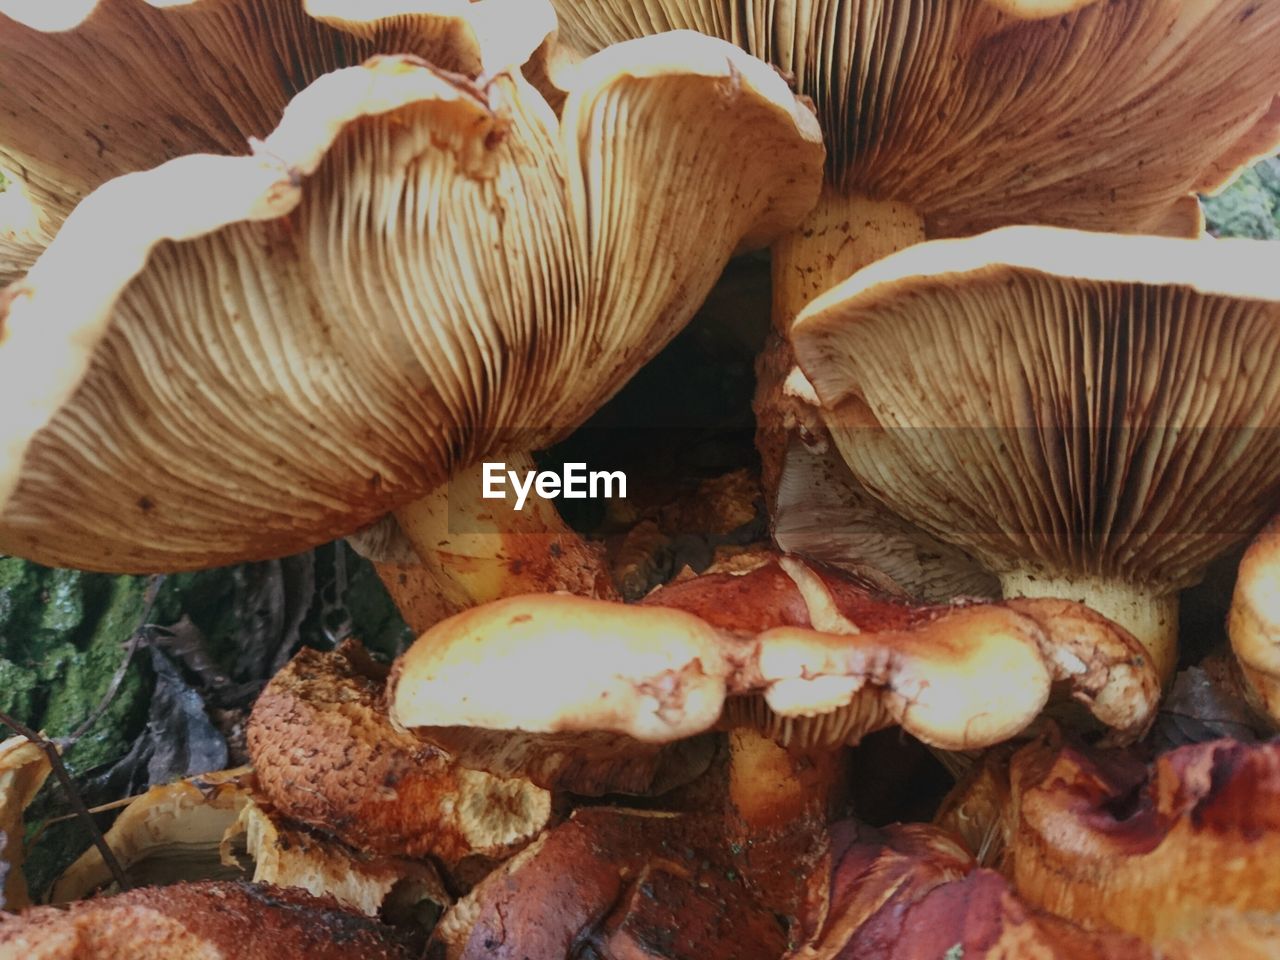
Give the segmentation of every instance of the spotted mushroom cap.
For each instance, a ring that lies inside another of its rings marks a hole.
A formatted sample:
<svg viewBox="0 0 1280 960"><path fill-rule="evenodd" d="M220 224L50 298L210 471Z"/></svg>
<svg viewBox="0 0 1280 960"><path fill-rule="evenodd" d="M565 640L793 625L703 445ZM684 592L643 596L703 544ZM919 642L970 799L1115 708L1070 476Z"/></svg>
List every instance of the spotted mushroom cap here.
<svg viewBox="0 0 1280 960"><path fill-rule="evenodd" d="M791 332L798 360L815 388L835 443L859 480L878 498L922 528L969 551L994 572L1045 578L1094 576L1156 586L1162 594L1196 581L1207 562L1260 526L1280 500L1280 285L1273 249L1260 242L1113 236L1041 227L1013 227L972 238L924 243L873 264L811 303Z"/></svg>
<svg viewBox="0 0 1280 960"><path fill-rule="evenodd" d="M750 0L746 3L723 0L555 0L563 39L587 52L622 38L692 28L729 40L793 76L797 91L813 98L828 141L831 184L843 192L909 203L925 215L931 236L967 234L1010 223L1043 223L1097 230L1152 231L1168 221L1182 234L1200 224L1190 194L1219 188L1243 165L1280 145L1280 106L1272 67L1280 55L1280 10L1251 0L1190 4L1177 0L963 0L942 4L907 3L902 0Z"/></svg>
<svg viewBox="0 0 1280 960"><path fill-rule="evenodd" d="M52 565L116 571L189 569L289 554L361 528L442 483L455 469L507 450L542 446L576 426L682 327L739 244L762 244L800 219L817 197L823 152L815 121L771 69L719 40L682 33L620 45L575 67L560 118L517 72L504 72L483 86L413 57L388 57L325 75L292 100L279 127L248 156L191 155L111 181L83 200L29 274L4 292L0 320L0 550Z"/></svg>
<svg viewBox="0 0 1280 960"><path fill-rule="evenodd" d="M434 857L450 866L469 856L506 857L538 835L551 819L551 795L525 778L505 778L461 767L441 752L390 726L383 697L387 669L375 663L355 641L348 641L333 652L303 650L272 678L256 701L245 732L260 791L281 814L335 836L355 849L385 856ZM264 827L250 823L245 826L251 837L262 837Z"/></svg>

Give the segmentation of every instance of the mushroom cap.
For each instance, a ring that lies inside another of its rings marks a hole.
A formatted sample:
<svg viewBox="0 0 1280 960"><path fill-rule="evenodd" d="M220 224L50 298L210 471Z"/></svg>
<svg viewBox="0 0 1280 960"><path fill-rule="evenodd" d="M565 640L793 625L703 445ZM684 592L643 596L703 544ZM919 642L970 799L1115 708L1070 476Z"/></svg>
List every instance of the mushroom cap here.
<svg viewBox="0 0 1280 960"><path fill-rule="evenodd" d="M605 807L580 810L483 880L440 921L431 944L444 960L516 960L570 956L584 945L591 955L634 958L700 957L709 960L774 960L786 950L786 931L769 904L762 903L728 864L743 868L751 858L729 859L708 818Z"/></svg>
<svg viewBox="0 0 1280 960"><path fill-rule="evenodd" d="M632 606L564 595L520 596L479 607L445 621L423 635L396 664L388 687L393 721L453 753L464 765L488 761L459 750L482 733L499 740L499 731L522 731L529 744L548 734L559 749L572 752L575 732L616 737L618 750L652 757L653 746L725 726L758 726L781 741L803 747L852 743L870 731L896 722L930 744L959 750L987 745L1015 735L1037 717L1056 679L1123 738L1140 735L1153 715L1159 684L1133 637L1077 604L1048 600L927 607L885 597L846 577L785 557L772 559L741 575L713 574L670 585ZM992 697L989 678L1001 678L1001 696Z"/></svg>
<svg viewBox="0 0 1280 960"><path fill-rule="evenodd" d="M407 960L416 955L405 938L391 928L339 906L333 899L313 897L301 891L260 884L204 882L137 889L111 897L77 902L66 908L39 907L17 915L0 913L0 960L77 960L84 957L128 957L132 960L173 960L176 956L206 960L346 960L354 956L375 960Z"/></svg>
<svg viewBox="0 0 1280 960"><path fill-rule="evenodd" d="M178 570L284 555L359 529L444 482L456 469L508 450L544 446L583 420L684 325L737 245L763 242L794 225L817 197L823 152L816 122L771 69L721 41L684 33L621 45L574 68L560 120L522 76L503 72L484 87L413 58L387 57L325 75L292 100L279 127L247 157L188 156L111 181L83 200L29 274L4 294L0 323L0 549L48 564L112 571Z"/></svg>
<svg viewBox="0 0 1280 960"><path fill-rule="evenodd" d="M808 2L701 0L554 0L565 41L587 52L628 37L689 28L730 40L793 76L797 92L813 98L828 141L830 178L835 188L879 200L903 200L924 214L932 236L967 234L1010 223L1042 223L1096 230L1149 231L1166 220L1171 206L1185 211L1187 195L1220 187L1242 166L1280 145L1280 112L1273 67L1280 54L1280 10L1248 0L1193 4L1177 0L1125 0L1103 3L1075 0L956 0L943 4L906 3L899 0L815 0Z"/></svg>
<svg viewBox="0 0 1280 960"><path fill-rule="evenodd" d="M965 960L998 960L1009 957L1034 957L1046 960L1155 960L1151 949L1134 938L1107 929L1088 931L1052 914L1029 907L996 872L974 868L967 855L938 830L918 823L877 832L852 823L833 824L829 900L821 931L795 955L810 960L933 960L956 957Z"/></svg>
<svg viewBox="0 0 1280 960"><path fill-rule="evenodd" d="M1036 742L1016 754L1011 765L1012 802L1007 809L1008 870L1020 894L1030 902L1084 925L1111 924L1158 943L1177 939L1208 924L1225 921L1246 912L1275 917L1280 910L1280 882L1271 866L1280 847L1280 745L1220 740L1179 748L1163 755L1149 766L1124 755L1092 753L1070 746Z"/></svg>
<svg viewBox="0 0 1280 960"><path fill-rule="evenodd" d="M1251 544L1242 559L1229 614L1228 627L1232 647L1240 663L1244 677L1262 707L1273 720L1280 721L1280 517L1275 517Z"/></svg>
<svg viewBox="0 0 1280 960"><path fill-rule="evenodd" d="M24 812L43 785L52 769L48 755L40 746L22 737L12 737L0 742L0 911L13 911L29 906L27 886L21 867L25 858L24 841L25 837Z"/></svg>
<svg viewBox="0 0 1280 960"><path fill-rule="evenodd" d="M15 171L39 210L39 229L29 245L0 242L0 282L21 277L76 204L105 181L190 153L240 154L251 139L269 135L290 100L325 72L359 64L378 53L419 56L444 69L472 76L520 62L554 30L554 16L543 2L486 0L473 10L458 0L249 0L108 0L33 4L19 0L0 0L0 83L9 93L10 108L0 118L0 166ZM501 42L488 26L498 8L508 28Z"/></svg>
<svg viewBox="0 0 1280 960"><path fill-rule="evenodd" d="M1211 558L1250 533L1272 512L1280 491L1280 281L1271 247L1258 242L1125 237L1021 226L966 239L921 244L871 265L809 304L792 331L797 357L816 390L836 445L858 479L878 498L931 533L962 546L998 574L1021 570L1032 576L1092 576L1157 586L1163 594L1195 581Z"/></svg>
<svg viewBox="0 0 1280 960"><path fill-rule="evenodd" d="M335 836L357 849L387 856L437 857L449 865L475 854L492 857L508 855L537 836L551 817L551 795L524 778L508 779L461 767L444 754L391 727L383 696L386 673L352 640L330 653L304 649L270 680L255 704L247 729L248 746L261 791L281 814Z"/></svg>

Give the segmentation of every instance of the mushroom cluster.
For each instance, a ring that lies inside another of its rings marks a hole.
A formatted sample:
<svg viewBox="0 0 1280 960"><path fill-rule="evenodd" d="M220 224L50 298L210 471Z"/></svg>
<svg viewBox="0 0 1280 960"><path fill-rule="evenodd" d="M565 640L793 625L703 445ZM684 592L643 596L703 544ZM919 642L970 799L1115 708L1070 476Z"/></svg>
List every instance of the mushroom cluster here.
<svg viewBox="0 0 1280 960"><path fill-rule="evenodd" d="M1266 242L1209 238L1197 198L1280 146L1280 2L1260 0L814 0L474 0L0 0L0 165L28 215L0 233L0 550L37 563L116 573L180 572L282 557L344 537L370 560L418 639L387 664L354 639L301 651L264 682L245 727L245 765L158 785L117 805L111 826L49 883L28 885L22 864L40 837L25 814L58 760L59 743L23 727L0 745L0 958L371 956L463 960L753 960L1264 957L1280 952L1280 887L1266 866L1279 837L1280 652L1280 270ZM649 371L700 329L715 347L677 370L747 417L751 441L689 455L658 394L689 395ZM588 517L555 506L570 483L536 472L570 447L644 481ZM1201 601L1178 598L1249 542L1222 630L1178 630ZM641 409L645 431L594 449L586 438L627 401ZM716 350L756 376L737 392Z"/></svg>

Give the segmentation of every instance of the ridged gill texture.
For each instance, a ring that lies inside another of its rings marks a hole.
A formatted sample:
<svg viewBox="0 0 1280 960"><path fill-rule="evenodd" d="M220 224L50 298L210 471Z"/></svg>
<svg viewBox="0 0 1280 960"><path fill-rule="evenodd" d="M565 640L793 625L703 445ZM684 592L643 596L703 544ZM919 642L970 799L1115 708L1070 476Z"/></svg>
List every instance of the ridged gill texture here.
<svg viewBox="0 0 1280 960"><path fill-rule="evenodd" d="M1191 191L1221 187L1234 170L1280 143L1280 101L1276 100L1274 65L1280 55L1280 6L1255 0L1191 3L1175 0L1024 2L971 0L554 0L566 41L588 52L627 37L691 28L729 40L794 76L797 91L814 99L828 140L830 179L843 192L912 204L925 216L932 236L967 234L1010 223L1044 223L1088 229L1155 230Z"/></svg>
<svg viewBox="0 0 1280 960"><path fill-rule="evenodd" d="M0 549L47 564L116 571L189 569L289 554L361 528L481 458L549 443L581 422L686 323L739 243L760 244L794 225L817 198L823 154L816 123L767 66L714 39L684 34L621 45L578 67L560 120L519 74L503 73L484 88L411 58L386 58L325 76L292 102L279 128L249 157L189 157L106 185L81 204L31 273L8 291L0 319L0 407L16 412L0 437Z"/></svg>

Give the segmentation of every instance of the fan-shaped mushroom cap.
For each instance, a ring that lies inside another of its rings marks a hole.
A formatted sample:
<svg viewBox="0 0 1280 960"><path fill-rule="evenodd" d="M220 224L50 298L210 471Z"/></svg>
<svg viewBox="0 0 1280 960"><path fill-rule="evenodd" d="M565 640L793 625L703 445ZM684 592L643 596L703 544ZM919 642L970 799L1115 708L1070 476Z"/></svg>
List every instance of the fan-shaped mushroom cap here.
<svg viewBox="0 0 1280 960"><path fill-rule="evenodd" d="M933 534L963 547L1000 575L1007 594L1022 593L1081 600L1132 630L1146 645L1166 678L1173 668L1177 589L1196 581L1209 561L1262 523L1280 494L1280 294L1273 249L1256 242L1137 238L1030 227L999 230L971 239L925 243L874 264L810 304L792 330L797 357L816 390L836 445L858 479L880 500Z"/></svg>
<svg viewBox="0 0 1280 960"><path fill-rule="evenodd" d="M372 661L356 643L349 641L330 654L304 649L270 680L256 703L247 728L248 747L262 791L280 813L331 834L358 849L389 856L421 857L430 854L450 864L470 855L505 856L535 838L551 817L551 795L523 778L508 779L457 766L448 756L391 727L383 698L386 670Z"/></svg>
<svg viewBox="0 0 1280 960"><path fill-rule="evenodd" d="M1276 517L1257 537L1246 552L1241 562L1228 622L1231 643L1247 682L1262 707L1273 720L1280 721L1280 517Z"/></svg>
<svg viewBox="0 0 1280 960"><path fill-rule="evenodd" d="M1225 740L1182 747L1163 755L1148 767L1130 758L1041 743L1026 747L1012 759L1008 870L1020 894L1031 902L1089 927L1109 923L1152 941L1176 940L1200 927L1250 912L1263 916L1280 914L1280 879L1272 867L1280 850L1280 744L1251 745Z"/></svg>
<svg viewBox="0 0 1280 960"><path fill-rule="evenodd" d="M0 910L14 911L30 905L26 883L21 867L25 857L24 841L25 833L23 818L24 812L42 786L52 768L48 755L36 744L23 737L13 737L0 742Z"/></svg>
<svg viewBox="0 0 1280 960"><path fill-rule="evenodd" d="M458 0L389 0L374 4L359 0L111 0L47 3L0 1L0 83L7 92L8 108L0 118L0 165L16 172L39 210L39 228L25 245L0 241L0 281L20 277L78 201L107 180L189 153L240 154L252 138L266 136L275 127L290 99L327 71L358 64L379 53L419 56L444 69L472 76L521 63L554 29L554 18L546 4L524 0L486 0L472 9ZM505 35L498 38L490 27L496 13L506 23Z"/></svg>
<svg viewBox="0 0 1280 960"><path fill-rule="evenodd" d="M757 726L782 742L807 747L857 742L865 733L895 723L931 744L956 749L987 745L1011 737L1031 723L1045 703L1053 680L1063 681L1119 737L1133 737L1147 727L1159 687L1133 639L1081 606L1052 600L919 608L881 596L858 583L783 557L741 575L710 575L662 588L635 606L561 595L511 598L466 612L430 630L396 663L389 686L393 721L453 753L463 764L486 764L483 750L499 730L552 735L552 743L572 745L574 731L617 735L636 753L721 726ZM992 696L993 679L999 678L1000 696Z"/></svg>
<svg viewBox="0 0 1280 960"><path fill-rule="evenodd" d="M1158 223L1190 193L1221 187L1240 166L1280 145L1280 119L1273 66L1280 54L1280 10L1248 0L1191 5L1180 0L1124 0L1118 2L971 0L932 5L886 0L817 0L811 3L713 0L661 0L640 4L622 0L555 0L564 39L587 52L624 38L676 29L693 29L723 37L789 73L800 93L813 98L827 139L832 189L884 202L901 201L925 216L931 236L967 234L1010 223L1047 223L1084 229L1142 231ZM829 227L858 248L864 224L837 215Z"/></svg>
<svg viewBox="0 0 1280 960"><path fill-rule="evenodd" d="M415 955L408 942L391 928L339 906L332 899L312 897L300 891L255 884L209 882L140 888L113 897L79 902L65 908L39 907L18 915L0 914L0 960L94 960L127 957L131 960L173 960L178 957L208 960L348 960L355 956L372 960L407 960Z"/></svg>
<svg viewBox="0 0 1280 960"><path fill-rule="evenodd" d="M108 183L84 200L25 279L8 290L0 320L0 549L43 562L109 570L184 569L286 554L359 529L442 483L455 469L504 451L545 444L579 423L682 327L738 243L762 243L796 223L816 197L823 153L816 123L771 69L719 40L686 34L632 42L576 67L560 121L519 74L501 74L484 88L411 58L388 58L325 75L293 100L277 130L249 157L188 156Z"/></svg>

